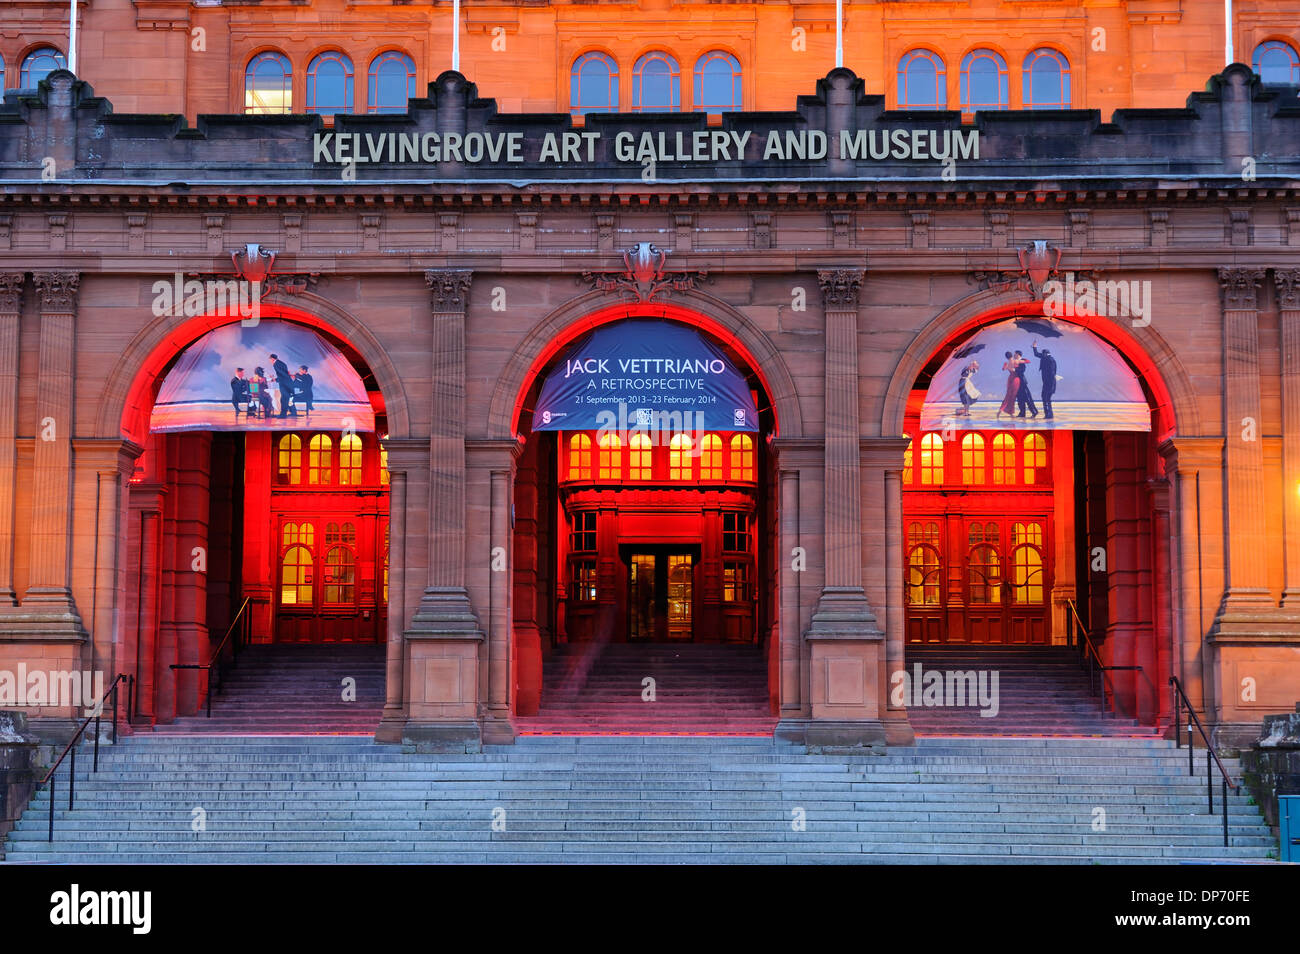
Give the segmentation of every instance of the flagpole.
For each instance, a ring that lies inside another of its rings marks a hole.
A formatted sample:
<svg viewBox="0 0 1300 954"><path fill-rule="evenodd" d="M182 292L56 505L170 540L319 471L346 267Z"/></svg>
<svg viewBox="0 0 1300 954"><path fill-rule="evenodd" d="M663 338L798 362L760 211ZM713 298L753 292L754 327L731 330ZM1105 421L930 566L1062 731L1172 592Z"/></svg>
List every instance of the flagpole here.
<svg viewBox="0 0 1300 954"><path fill-rule="evenodd" d="M77 0L70 0L69 50L67 60L67 69L74 74L76 74L77 6Z"/></svg>
<svg viewBox="0 0 1300 954"><path fill-rule="evenodd" d="M453 27L452 60L452 69L458 73L460 64L459 41L460 0L453 0L453 16L454 20Z"/></svg>
<svg viewBox="0 0 1300 954"><path fill-rule="evenodd" d="M1231 65L1235 59L1234 54L1233 31L1233 19L1232 0L1225 0L1225 53L1226 65Z"/></svg>
<svg viewBox="0 0 1300 954"><path fill-rule="evenodd" d="M843 0L836 0L836 40L835 63L836 68L843 68L843 53L842 34L843 12Z"/></svg>

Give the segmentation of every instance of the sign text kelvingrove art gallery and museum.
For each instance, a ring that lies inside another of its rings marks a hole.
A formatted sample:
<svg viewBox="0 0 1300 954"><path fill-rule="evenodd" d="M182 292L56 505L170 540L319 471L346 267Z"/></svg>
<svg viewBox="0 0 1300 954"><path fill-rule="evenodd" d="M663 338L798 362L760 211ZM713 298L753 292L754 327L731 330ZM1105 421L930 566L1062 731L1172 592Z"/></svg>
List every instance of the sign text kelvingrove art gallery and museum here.
<svg viewBox="0 0 1300 954"><path fill-rule="evenodd" d="M338 734L339 760L461 757L537 758L547 790L587 785L587 750L634 735L731 736L722 763L678 749L656 785L680 785L725 763L789 840L809 834L831 854L879 804L898 814L950 795L895 796L931 781L898 758L926 758L932 735L1047 736L1038 755L1102 736L1127 762L1099 799L1167 860L1221 851L1218 815L1186 836L1150 835L1146 796L1128 818L1133 791L1185 784L1163 738L1193 710L1223 751L1253 744L1266 717L1294 709L1300 679L1300 86L1271 86L1240 62L1199 80L1178 108L892 110L877 77L834 68L776 110L512 112L457 70L425 75L400 111L194 115L122 112L64 68L3 99L0 117L0 670L101 671L131 687L128 745L208 732ZM1056 854L1125 859L1128 841L1095 837L1072 789L1068 821L1048 821ZM514 762L490 782L511 820L480 838L484 855L514 847ZM416 856L444 822L441 790L418 794L421 827L392 836ZM66 745L83 721L70 705L30 711L32 731ZM1262 858L1235 789L1228 856ZM1160 808L1185 821L1206 789L1200 770ZM807 752L851 761L818 777L816 799L801 785ZM1055 790L1104 761L1090 756L1044 766ZM1022 836L999 818L998 847L1010 859ZM240 659L222 693L210 691L234 644ZM731 805L721 786L682 805ZM320 831L333 857L355 861L348 844ZM394 801L424 781L383 782ZM808 807L806 831L789 830L792 807ZM761 747L764 768L730 767Z"/></svg>

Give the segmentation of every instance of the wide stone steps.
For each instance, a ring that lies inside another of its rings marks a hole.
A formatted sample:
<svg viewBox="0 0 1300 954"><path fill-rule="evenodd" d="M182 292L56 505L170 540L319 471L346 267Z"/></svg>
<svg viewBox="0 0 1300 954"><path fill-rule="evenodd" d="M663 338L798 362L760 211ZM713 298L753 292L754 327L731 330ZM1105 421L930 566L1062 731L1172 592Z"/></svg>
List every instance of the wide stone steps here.
<svg viewBox="0 0 1300 954"><path fill-rule="evenodd" d="M89 758L79 759L76 809L66 810L66 776L61 776L55 808L56 841L46 842L49 793L39 793L6 843L6 860L159 863L790 863L1117 863L1266 860L1276 843L1244 793L1229 799L1231 848L1222 847L1221 818L1206 813L1204 775L1187 776L1186 754L1165 741L1125 739L927 739L881 756L814 755L771 739L558 738L526 738L473 755L409 754L359 738L170 738L145 735L101 749L101 772L89 775ZM206 831L190 830L196 806L205 812ZM1105 831L1092 829L1100 809L1105 811ZM801 812L802 831L791 824ZM492 829L498 814L505 830Z"/></svg>

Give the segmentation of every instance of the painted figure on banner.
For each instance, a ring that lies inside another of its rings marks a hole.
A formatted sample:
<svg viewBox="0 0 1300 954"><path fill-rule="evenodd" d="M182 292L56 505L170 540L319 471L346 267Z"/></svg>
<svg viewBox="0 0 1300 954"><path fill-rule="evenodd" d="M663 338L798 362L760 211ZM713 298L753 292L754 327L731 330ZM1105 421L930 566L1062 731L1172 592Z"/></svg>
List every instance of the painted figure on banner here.
<svg viewBox="0 0 1300 954"><path fill-rule="evenodd" d="M244 374L244 368L240 367L235 369L235 376L230 380L231 394L231 402L235 410L235 419L237 423L240 410L244 410L249 402L249 383Z"/></svg>
<svg viewBox="0 0 1300 954"><path fill-rule="evenodd" d="M977 360L969 363L962 371L956 394L963 407L956 413L961 416L969 416L971 406L982 394L974 384L973 376L979 369L979 364Z"/></svg>
<svg viewBox="0 0 1300 954"><path fill-rule="evenodd" d="M1026 377L1026 370L1030 362L1024 357L1022 352L1018 350L1014 352L1014 357L1017 363L1016 374L1019 380L1019 386L1016 400L1018 409L1017 418L1025 418L1027 409L1032 417L1038 417L1038 410L1032 396Z"/></svg>
<svg viewBox="0 0 1300 954"><path fill-rule="evenodd" d="M1056 390L1058 378L1057 369L1057 362L1050 349L1045 347L1039 350L1036 338L1031 345L1034 356L1038 359L1042 385L1041 394L1045 419L1050 420L1054 419L1052 400Z"/></svg>
<svg viewBox="0 0 1300 954"><path fill-rule="evenodd" d="M1005 360L1001 370L1008 373L1005 396L998 412L999 419L1002 414L1014 415L1022 380L1018 374L1019 366L1012 353L1008 350L1005 354Z"/></svg>

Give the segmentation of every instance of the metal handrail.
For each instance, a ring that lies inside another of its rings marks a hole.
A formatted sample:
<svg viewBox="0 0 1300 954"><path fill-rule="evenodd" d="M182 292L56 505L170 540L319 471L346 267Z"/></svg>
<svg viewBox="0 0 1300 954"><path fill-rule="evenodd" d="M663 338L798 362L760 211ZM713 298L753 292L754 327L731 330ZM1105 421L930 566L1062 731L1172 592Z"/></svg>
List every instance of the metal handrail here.
<svg viewBox="0 0 1300 954"><path fill-rule="evenodd" d="M1213 815L1213 788L1210 767L1211 757L1220 770L1223 781L1222 795L1223 843L1226 848L1229 844L1228 823L1228 789L1235 791L1239 788L1231 779L1217 752L1211 743L1203 725L1194 710L1177 677L1170 676L1170 684L1174 689L1175 738L1176 748L1181 748L1181 727L1180 714L1181 706L1185 705L1189 714L1188 729L1189 776L1194 775L1194 758L1191 728L1193 723L1199 731L1206 749L1206 762L1208 813Z"/></svg>
<svg viewBox="0 0 1300 954"><path fill-rule="evenodd" d="M1106 711L1106 692L1109 679L1108 673L1112 671L1141 671L1143 667L1139 665L1126 666L1104 665L1098 649L1091 639L1077 611L1077 607L1072 599L1065 600L1073 617L1075 629L1082 636L1088 665L1091 688L1094 668L1100 673L1099 687L1100 691L1100 703L1102 711ZM1117 697L1112 683L1110 690L1112 698Z"/></svg>
<svg viewBox="0 0 1300 954"><path fill-rule="evenodd" d="M246 597L240 607L222 639L207 664L171 664L170 670L206 670L209 675L209 680L206 703L206 717L211 718L212 697L215 690L220 687L222 679L222 670L220 664L220 657L238 626L241 630L241 635L246 638L250 617L245 615L252 597ZM231 666L236 663L240 640L236 639L231 645ZM212 674L215 669L217 677L215 686L213 685Z"/></svg>
<svg viewBox="0 0 1300 954"><path fill-rule="evenodd" d="M116 676L109 689L94 707L93 714L85 718L38 786L50 785L50 803L47 841L53 842L54 832L54 809L56 796L55 774L65 758L71 754L69 783L68 810L72 811L74 804L76 769L76 747L90 722L95 721L93 772L97 773L101 722L104 705L110 694L113 698L113 711L112 726L113 744L117 745L118 705L118 690L121 682L125 679L128 689L128 700L127 709L128 717L132 709L134 676L122 673Z"/></svg>

